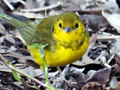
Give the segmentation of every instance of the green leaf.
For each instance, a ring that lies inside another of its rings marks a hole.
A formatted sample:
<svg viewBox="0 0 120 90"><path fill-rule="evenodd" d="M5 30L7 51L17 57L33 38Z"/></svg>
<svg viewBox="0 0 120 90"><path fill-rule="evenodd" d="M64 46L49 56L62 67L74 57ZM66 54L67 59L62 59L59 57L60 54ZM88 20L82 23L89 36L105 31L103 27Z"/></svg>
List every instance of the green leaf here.
<svg viewBox="0 0 120 90"><path fill-rule="evenodd" d="M35 43L30 46L33 48L37 47L37 48L41 45L37 43Z"/></svg>
<svg viewBox="0 0 120 90"><path fill-rule="evenodd" d="M35 47L40 49L44 49L48 44L46 44L46 45L42 44L35 43L31 45L32 48L36 48Z"/></svg>
<svg viewBox="0 0 120 90"><path fill-rule="evenodd" d="M7 65L10 65L9 60L6 60Z"/></svg>
<svg viewBox="0 0 120 90"><path fill-rule="evenodd" d="M17 81L21 81L21 77L20 76L16 71L12 70L12 73L14 77ZM7 61L6 59L6 63L7 63L9 67L10 65L16 68L14 64L10 64L8 59Z"/></svg>
<svg viewBox="0 0 120 90"><path fill-rule="evenodd" d="M42 57L46 56L44 55L45 51L44 49L48 44L45 45L36 43L34 44L32 44L31 47L33 48L37 47L35 48L38 48L41 55L41 57Z"/></svg>
<svg viewBox="0 0 120 90"><path fill-rule="evenodd" d="M17 81L21 81L21 77L20 76L16 71L12 70L12 73L14 77ZM17 67L13 64L11 64L12 66L16 68Z"/></svg>
<svg viewBox="0 0 120 90"><path fill-rule="evenodd" d="M40 45L43 50L47 45L48 47L48 44L45 45L41 44Z"/></svg>
<svg viewBox="0 0 120 90"><path fill-rule="evenodd" d="M0 13L0 17L4 18L8 20L11 20L13 18L9 18L6 14Z"/></svg>
<svg viewBox="0 0 120 90"><path fill-rule="evenodd" d="M20 76L16 71L12 70L12 73L14 77L17 81L21 81L21 77Z"/></svg>

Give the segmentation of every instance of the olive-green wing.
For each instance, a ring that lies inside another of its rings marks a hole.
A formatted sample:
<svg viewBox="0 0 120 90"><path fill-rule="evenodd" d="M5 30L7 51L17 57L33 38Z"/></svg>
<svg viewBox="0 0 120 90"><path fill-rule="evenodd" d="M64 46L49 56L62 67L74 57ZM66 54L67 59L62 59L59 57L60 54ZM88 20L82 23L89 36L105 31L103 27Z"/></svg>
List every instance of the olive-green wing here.
<svg viewBox="0 0 120 90"><path fill-rule="evenodd" d="M55 44L53 36L54 26L54 25L56 21L59 17L59 14L58 16L54 16L43 19L38 26L35 32L35 36L33 37L35 37L35 41L39 43L46 44L48 44L52 49L52 46L56 45Z"/></svg>
<svg viewBox="0 0 120 90"><path fill-rule="evenodd" d="M33 41L34 39L34 34L38 24L39 20L38 21L36 20L37 21L32 22L34 21L25 22L24 25L25 26L22 26L18 28L17 28L22 37L26 42L26 43L30 45L34 43Z"/></svg>

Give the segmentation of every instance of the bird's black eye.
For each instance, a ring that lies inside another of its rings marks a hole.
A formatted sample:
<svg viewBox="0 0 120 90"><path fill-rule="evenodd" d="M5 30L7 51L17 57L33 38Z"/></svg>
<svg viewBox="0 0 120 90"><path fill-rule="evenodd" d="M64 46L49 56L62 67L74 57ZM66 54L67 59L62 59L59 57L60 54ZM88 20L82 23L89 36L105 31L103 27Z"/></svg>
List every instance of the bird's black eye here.
<svg viewBox="0 0 120 90"><path fill-rule="evenodd" d="M62 24L60 22L59 25L60 29L62 26Z"/></svg>
<svg viewBox="0 0 120 90"><path fill-rule="evenodd" d="M75 26L77 29L79 27L78 23L76 23Z"/></svg>

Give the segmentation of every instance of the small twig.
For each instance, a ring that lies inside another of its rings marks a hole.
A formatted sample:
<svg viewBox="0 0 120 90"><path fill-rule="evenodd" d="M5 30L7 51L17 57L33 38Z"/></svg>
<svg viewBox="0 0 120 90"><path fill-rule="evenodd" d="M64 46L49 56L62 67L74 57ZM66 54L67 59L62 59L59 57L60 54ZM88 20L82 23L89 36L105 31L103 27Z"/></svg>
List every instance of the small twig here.
<svg viewBox="0 0 120 90"><path fill-rule="evenodd" d="M6 62L6 61L2 55L0 53L0 59L9 69L9 67Z"/></svg>
<svg viewBox="0 0 120 90"><path fill-rule="evenodd" d="M65 77L63 75L59 66L57 66L57 68L61 76L62 80L65 80Z"/></svg>
<svg viewBox="0 0 120 90"><path fill-rule="evenodd" d="M109 64L115 56L115 54L112 54L108 60L107 63Z"/></svg>
<svg viewBox="0 0 120 90"><path fill-rule="evenodd" d="M97 38L97 40L109 40L113 39L120 38L120 36L118 35L108 35L110 36L106 35L98 35Z"/></svg>
<svg viewBox="0 0 120 90"><path fill-rule="evenodd" d="M40 8L32 9L21 9L22 12L38 12L47 10L58 7L58 6L62 6L64 4L60 1L56 3L49 6L44 7Z"/></svg>
<svg viewBox="0 0 120 90"><path fill-rule="evenodd" d="M104 66L108 68L111 68L111 66L105 62L103 62Z"/></svg>
<svg viewBox="0 0 120 90"><path fill-rule="evenodd" d="M9 10L13 10L12 11L16 9L10 4L11 3L7 0L2 0L5 1L3 2L7 4L6 5L11 9Z"/></svg>
<svg viewBox="0 0 120 90"><path fill-rule="evenodd" d="M99 61L99 58L100 60L103 55L104 57L106 53L105 49L104 51L102 51L100 55L95 59L95 61Z"/></svg>
<svg viewBox="0 0 120 90"><path fill-rule="evenodd" d="M13 14L15 14L23 16L31 19L32 18L36 18L34 19L38 18L36 19L41 19L45 18L45 16L39 13L35 13L23 12L15 12L14 10Z"/></svg>
<svg viewBox="0 0 120 90"><path fill-rule="evenodd" d="M45 16L47 19L48 16L46 8L45 11Z"/></svg>
<svg viewBox="0 0 120 90"><path fill-rule="evenodd" d="M100 59L101 63L102 64L108 68L112 67L106 62L106 58L104 58L106 53L106 51L102 51L100 55L94 60L97 61Z"/></svg>
<svg viewBox="0 0 120 90"><path fill-rule="evenodd" d="M29 75L25 73L14 67L10 64L9 66L6 62L6 61L2 55L0 53L0 59L6 66L12 70L13 70L29 78L39 84L44 87L46 87L46 84L43 83Z"/></svg>

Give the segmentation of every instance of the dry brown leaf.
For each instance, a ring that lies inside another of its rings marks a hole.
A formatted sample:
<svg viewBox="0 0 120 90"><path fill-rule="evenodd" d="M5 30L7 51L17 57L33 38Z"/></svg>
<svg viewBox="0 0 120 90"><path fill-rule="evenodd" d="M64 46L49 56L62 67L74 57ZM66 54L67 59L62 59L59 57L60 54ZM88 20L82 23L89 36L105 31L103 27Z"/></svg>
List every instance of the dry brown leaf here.
<svg viewBox="0 0 120 90"><path fill-rule="evenodd" d="M87 3L83 0L70 0L69 2L66 0L64 0L64 2L63 9L67 11L71 11L81 9L81 10L85 10L86 6L85 4ZM64 7L65 7L65 8L64 9Z"/></svg>
<svg viewBox="0 0 120 90"><path fill-rule="evenodd" d="M106 88L104 84L102 85L96 82L91 82L89 83L88 83L82 87L82 90L104 90Z"/></svg>
<svg viewBox="0 0 120 90"><path fill-rule="evenodd" d="M72 75L67 78L71 78L71 76L76 80L73 81L78 83L75 85L70 85L70 87L73 87L77 89L78 90L82 89L84 85L89 85L89 83L93 82L93 84L94 82L93 87L95 83L97 83L101 85L101 86L105 85L110 82L113 77L118 71L119 70L115 68L117 67L113 67L111 68L101 69L97 71L92 71L94 70L87 72L89 73L85 74L81 72L77 73L79 72L75 73L72 74Z"/></svg>
<svg viewBox="0 0 120 90"><path fill-rule="evenodd" d="M17 58L21 60L18 62L23 62L23 63L27 61L25 60L30 60L34 61L32 57L30 56L24 56L20 54L13 52L9 52L11 53L3 54L3 56L7 56Z"/></svg>
<svg viewBox="0 0 120 90"><path fill-rule="evenodd" d="M119 25L120 22L119 17L120 19L120 14L116 12L116 13L111 14L107 12L106 13L103 9L102 14L107 20L110 24L112 26L116 29L117 29L117 32L120 33L120 23ZM113 1L114 1L115 0L113 0ZM111 5L110 4L110 6L111 6Z"/></svg>
<svg viewBox="0 0 120 90"><path fill-rule="evenodd" d="M85 26L87 26L88 29L89 27L92 31L96 32L101 30L99 29L101 29L105 28L103 29L107 28L107 26L109 23L108 22L103 16L99 15L94 15L86 14L84 15L80 15L81 18Z"/></svg>
<svg viewBox="0 0 120 90"><path fill-rule="evenodd" d="M114 11L118 10L119 7L118 6L116 0L95 0L96 4L102 8L102 9L111 11L112 12L116 12Z"/></svg>
<svg viewBox="0 0 120 90"><path fill-rule="evenodd" d="M78 66L84 66L90 64L100 64L100 62L93 61L92 59L85 55L82 57L82 60L79 60L71 64Z"/></svg>
<svg viewBox="0 0 120 90"><path fill-rule="evenodd" d="M11 35L10 34L6 34L5 37L7 40L13 44L15 43L15 41Z"/></svg>
<svg viewBox="0 0 120 90"><path fill-rule="evenodd" d="M5 72L7 72L12 73L11 68L10 70L7 66L3 65L0 65L0 71Z"/></svg>
<svg viewBox="0 0 120 90"><path fill-rule="evenodd" d="M31 9L38 8L44 6L45 2L45 0L34 0L36 1L32 0L27 0L25 3L25 8L27 9Z"/></svg>
<svg viewBox="0 0 120 90"><path fill-rule="evenodd" d="M115 53L115 57L114 55L116 63L119 65L120 68L120 55L116 54Z"/></svg>
<svg viewBox="0 0 120 90"><path fill-rule="evenodd" d="M116 53L119 55L120 51L120 37L118 37L114 39L116 40L116 41L113 46L110 50L110 52L111 54Z"/></svg>
<svg viewBox="0 0 120 90"><path fill-rule="evenodd" d="M119 82L111 89L116 90L120 90L120 82Z"/></svg>

